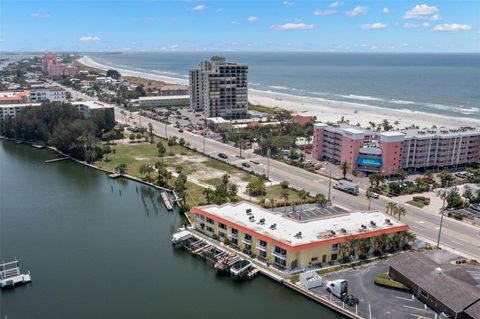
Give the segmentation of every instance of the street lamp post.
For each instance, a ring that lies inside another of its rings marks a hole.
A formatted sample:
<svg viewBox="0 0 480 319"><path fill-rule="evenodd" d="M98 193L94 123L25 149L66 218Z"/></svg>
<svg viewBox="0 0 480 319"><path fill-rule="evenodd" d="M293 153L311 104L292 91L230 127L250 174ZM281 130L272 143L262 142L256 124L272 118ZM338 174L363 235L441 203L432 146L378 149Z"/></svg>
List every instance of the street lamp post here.
<svg viewBox="0 0 480 319"><path fill-rule="evenodd" d="M445 208L446 198L448 194L448 182L447 182L445 187L443 202L441 210L441 216L439 229L437 241L437 249L439 248L440 244L441 234L443 225L444 213Z"/></svg>
<svg viewBox="0 0 480 319"><path fill-rule="evenodd" d="M331 195L331 170L329 173L329 179L328 194L328 200L330 203Z"/></svg>
<svg viewBox="0 0 480 319"><path fill-rule="evenodd" d="M270 147L267 151L267 179L269 179L269 168L270 152L271 152Z"/></svg>

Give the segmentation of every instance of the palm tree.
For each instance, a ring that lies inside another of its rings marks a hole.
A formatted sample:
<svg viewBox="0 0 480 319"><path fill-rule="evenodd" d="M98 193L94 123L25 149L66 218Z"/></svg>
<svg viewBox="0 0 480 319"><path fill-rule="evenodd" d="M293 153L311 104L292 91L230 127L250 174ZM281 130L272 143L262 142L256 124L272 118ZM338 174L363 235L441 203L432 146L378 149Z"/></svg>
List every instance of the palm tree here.
<svg viewBox="0 0 480 319"><path fill-rule="evenodd" d="M158 142L157 144L157 148L159 157L161 157L162 162L162 166L164 162L164 156L166 152L166 150L162 142Z"/></svg>
<svg viewBox="0 0 480 319"><path fill-rule="evenodd" d="M401 218L401 216L405 216L406 212L406 211L405 207L401 206L397 206L396 211L396 213L400 222Z"/></svg>
<svg viewBox="0 0 480 319"><path fill-rule="evenodd" d="M390 215L394 215L395 210L397 205L393 202L388 202L386 206L386 213Z"/></svg>
<svg viewBox="0 0 480 319"><path fill-rule="evenodd" d="M315 202L321 206L324 206L328 201L324 194L323 194L320 193L315 196Z"/></svg>
<svg viewBox="0 0 480 319"><path fill-rule="evenodd" d="M384 234L374 237L373 241L374 249L378 251L382 254L383 254L383 251L387 243L388 237L388 235Z"/></svg>
<svg viewBox="0 0 480 319"><path fill-rule="evenodd" d="M373 196L373 191L369 189L369 190L366 191L366 197L368 201L368 209L370 212L371 207L371 203Z"/></svg>
<svg viewBox="0 0 480 319"><path fill-rule="evenodd" d="M371 245L371 240L368 238L364 238L359 240L358 241L358 248L360 251L360 255L367 255Z"/></svg>
<svg viewBox="0 0 480 319"><path fill-rule="evenodd" d="M357 239L352 235L346 240L345 244L347 245L348 249L349 256L355 256L356 254L356 249L358 245L358 239Z"/></svg>
<svg viewBox="0 0 480 319"><path fill-rule="evenodd" d="M180 138L178 142L178 143L181 147L181 153L183 156L184 152L184 147L186 143L184 139L185 138Z"/></svg>
<svg viewBox="0 0 480 319"><path fill-rule="evenodd" d="M202 192L205 197L206 200L208 204L210 204L212 200L213 192L213 190L208 187L206 188L204 188Z"/></svg>
<svg viewBox="0 0 480 319"><path fill-rule="evenodd" d="M304 190L300 190L298 193L298 195L301 200L301 210L303 213L303 205L308 196L308 193Z"/></svg>
<svg viewBox="0 0 480 319"><path fill-rule="evenodd" d="M290 195L289 190L287 189L282 189L281 192L281 196L284 200L284 205L285 211L286 213L286 210L288 199Z"/></svg>
<svg viewBox="0 0 480 319"><path fill-rule="evenodd" d="M173 136L169 138L167 143L170 148L170 155L173 156L173 146L177 145L176 144L177 138L176 136Z"/></svg>
<svg viewBox="0 0 480 319"><path fill-rule="evenodd" d="M146 176L149 182L150 180L150 175L153 170L153 168L151 164L145 163L146 164L142 164L139 169L139 173L142 174L146 175Z"/></svg>
<svg viewBox="0 0 480 319"><path fill-rule="evenodd" d="M343 175L344 180L346 177L346 175L351 166L350 165L347 161L345 161L341 163L340 167L342 171Z"/></svg>
<svg viewBox="0 0 480 319"><path fill-rule="evenodd" d="M398 168L395 172L394 174L398 176L401 180L402 184L403 182L408 175L408 172L401 168Z"/></svg>

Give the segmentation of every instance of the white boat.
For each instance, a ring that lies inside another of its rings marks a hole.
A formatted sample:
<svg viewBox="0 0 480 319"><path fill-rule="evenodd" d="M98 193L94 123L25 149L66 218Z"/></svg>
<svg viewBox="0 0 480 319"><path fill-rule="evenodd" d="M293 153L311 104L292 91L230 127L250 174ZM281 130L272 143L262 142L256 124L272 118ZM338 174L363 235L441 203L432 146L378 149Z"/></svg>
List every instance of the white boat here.
<svg viewBox="0 0 480 319"><path fill-rule="evenodd" d="M233 277L241 277L244 272L249 271L252 265L252 262L248 260L241 260L234 264L233 264L231 268L230 267L230 272Z"/></svg>
<svg viewBox="0 0 480 319"><path fill-rule="evenodd" d="M18 260L14 260L16 261L0 264L0 287L3 288L10 287L14 287L14 286L31 282L31 276L29 271L27 274L21 274L20 271Z"/></svg>
<svg viewBox="0 0 480 319"><path fill-rule="evenodd" d="M193 237L193 234L189 231L185 230L181 230L173 234L171 239L172 245L177 245Z"/></svg>

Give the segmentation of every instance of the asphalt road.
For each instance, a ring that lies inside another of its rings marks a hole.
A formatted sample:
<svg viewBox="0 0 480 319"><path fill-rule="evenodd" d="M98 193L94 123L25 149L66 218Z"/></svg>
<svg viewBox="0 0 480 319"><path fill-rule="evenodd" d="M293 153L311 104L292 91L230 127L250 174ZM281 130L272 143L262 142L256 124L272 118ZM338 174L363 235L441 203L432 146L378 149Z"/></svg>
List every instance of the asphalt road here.
<svg viewBox="0 0 480 319"><path fill-rule="evenodd" d="M181 134L175 127L135 114L130 119L128 111L125 115L121 114L122 108L115 107L116 121L129 124L140 124L145 127L151 122L155 134L162 137L177 136L178 138L182 137L194 148L201 152L218 158L218 153L225 153L228 157L227 162L240 167L242 162L250 160L251 170L259 174L266 174L273 181L289 180L291 186L299 189L303 189L313 194L322 193L327 196L329 191L329 182L328 178L290 165L255 154L250 151L243 151L242 155L245 159L238 158L239 152L238 148L185 131ZM440 247L467 257L480 258L480 228L445 217L443 223ZM406 216L402 217L402 221L408 224L417 237L436 244L439 231L440 215L427 212L409 205ZM360 195L356 196L336 190L331 187L331 199L334 204L353 210L368 210L368 201L364 195L366 189L360 189ZM380 196L380 198L371 200L371 210L384 211L387 203L396 199ZM71 92L73 97L88 100L95 99L70 89L65 88ZM259 163L253 165L252 160Z"/></svg>

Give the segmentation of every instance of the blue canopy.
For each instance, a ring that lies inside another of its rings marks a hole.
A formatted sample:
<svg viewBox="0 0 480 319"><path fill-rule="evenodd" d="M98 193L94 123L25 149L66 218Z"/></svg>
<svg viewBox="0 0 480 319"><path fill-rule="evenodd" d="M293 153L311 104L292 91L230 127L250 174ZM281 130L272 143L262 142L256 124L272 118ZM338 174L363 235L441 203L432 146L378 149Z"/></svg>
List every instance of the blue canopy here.
<svg viewBox="0 0 480 319"><path fill-rule="evenodd" d="M359 157L358 157L356 162L358 165L367 166L372 166L381 167L383 164L381 159L377 158Z"/></svg>

